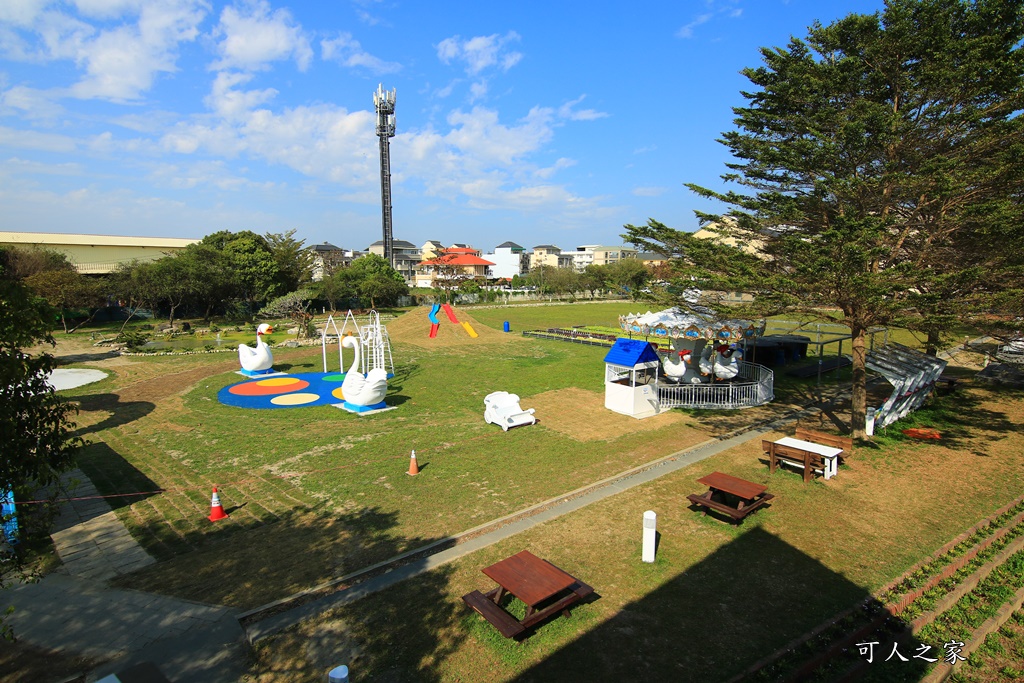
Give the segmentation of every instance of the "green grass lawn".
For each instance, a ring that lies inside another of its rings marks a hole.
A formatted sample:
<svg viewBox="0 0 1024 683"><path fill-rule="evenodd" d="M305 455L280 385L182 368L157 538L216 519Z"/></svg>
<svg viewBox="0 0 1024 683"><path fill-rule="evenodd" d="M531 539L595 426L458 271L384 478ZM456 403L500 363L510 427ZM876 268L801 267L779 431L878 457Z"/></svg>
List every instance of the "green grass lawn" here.
<svg viewBox="0 0 1024 683"><path fill-rule="evenodd" d="M90 441L80 466L105 494L139 493L110 500L132 533L161 562L119 580L125 586L249 609L553 497L814 399L817 380L795 380L777 372L775 403L755 410L713 414L706 410L643 432L579 441L541 422L506 433L483 421L483 396L498 389L518 393L523 399L572 388L603 394L603 348L519 337L516 341L431 349L395 342L396 375L389 386L389 412L360 417L330 407L261 411L222 406L215 397L220 388L241 380L231 354L126 358L106 366L112 377L68 393L81 402L81 434ZM983 491L945 501L942 491L961 491L985 468L949 471L941 458L932 469L920 464L924 446L895 438L863 451L855 475L841 470L841 487L802 484L797 474L776 474L771 487L789 504L760 512L739 530L695 516L679 503L705 469L680 474L587 511L582 517L551 524L382 596L375 596L343 613L347 632L364 642L377 680L410 680L483 680L498 666L496 680L564 673L559 667L526 673L556 655L570 668L577 639L603 650L672 619L682 595L704 612L763 594L772 596L768 625L739 618L727 626L744 635L734 654L704 637L707 653L693 670L714 672L714 663L728 660L733 667L776 646L890 578L999 505L1020 482L1020 470ZM569 571L582 572L604 597L518 650L494 643L466 615L456 597L481 583L479 567L532 543ZM614 324L619 314L647 309L636 302L465 309L481 324L500 330L507 319L516 335L524 329ZM664 536L660 562L640 573L630 529L654 500L680 528ZM276 367L292 372L321 371L320 347L275 350ZM768 478L755 445L712 465L754 480ZM971 429L1000 432L999 408L948 404L941 420L969 408L977 418ZM207 521L212 486L217 486L230 518L215 524ZM404 474L414 448L423 472L415 478ZM702 624L689 618L677 624L682 633L699 633ZM969 450L981 437L965 431L956 443ZM826 388L840 387L847 377L826 376ZM822 588L793 602L809 584ZM385 662L395 646L395 672ZM672 648L660 634L650 642ZM840 519L847 534L834 535ZM968 457L956 466L972 468Z"/></svg>

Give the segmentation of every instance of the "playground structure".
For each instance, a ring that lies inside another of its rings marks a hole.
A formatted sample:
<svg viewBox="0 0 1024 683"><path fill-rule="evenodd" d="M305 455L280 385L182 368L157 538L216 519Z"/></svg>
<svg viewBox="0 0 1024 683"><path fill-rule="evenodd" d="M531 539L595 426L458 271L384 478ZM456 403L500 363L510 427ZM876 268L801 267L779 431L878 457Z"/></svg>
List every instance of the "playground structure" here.
<svg viewBox="0 0 1024 683"><path fill-rule="evenodd" d="M437 304L433 304L428 316L431 323L429 338L436 338L440 325L440 321L437 316L438 311L443 309L449 320L454 324L462 326L471 338L477 338L478 334L468 322L459 322L450 304L446 304L441 305Z"/></svg>
<svg viewBox="0 0 1024 683"><path fill-rule="evenodd" d="M520 399L518 395L509 393L505 391L499 391L488 394L484 399L485 408L484 417L486 423L499 425L504 432L511 428L536 423L533 408L524 411L519 404Z"/></svg>
<svg viewBox="0 0 1024 683"><path fill-rule="evenodd" d="M642 346L620 346L619 353L610 352L606 358L606 407L639 418L649 416L668 408L736 409L761 405L773 400L774 373L766 367L742 360L744 345L764 333L765 323L745 320L723 320L715 318L710 310L697 307L690 313L674 307L656 313L630 314L619 317L620 327L631 335L642 335L670 345L670 350L659 355L654 345L645 341L618 339L617 346L624 342L638 342ZM651 372L654 358L663 370ZM632 387L629 393L612 385Z"/></svg>
<svg viewBox="0 0 1024 683"><path fill-rule="evenodd" d="M344 345L341 343L345 335L357 337L359 347L352 347L359 362L358 370L365 376L372 370L384 369L389 377L394 377L394 367L390 341L386 327L381 324L378 313L373 309L369 312L366 324L360 326L356 320L350 309L346 314L340 331L332 315L328 317L321 332L323 364L324 372L328 373L327 348L329 336L338 339L339 372L345 373L342 350ZM333 328L333 334L328 333Z"/></svg>
<svg viewBox="0 0 1024 683"><path fill-rule="evenodd" d="M881 375L893 386L893 392L878 410L868 409L866 419L866 432L870 437L876 428L886 426L904 417L921 406L932 391L948 362L895 343L891 343L869 352L866 359L866 365L868 369Z"/></svg>

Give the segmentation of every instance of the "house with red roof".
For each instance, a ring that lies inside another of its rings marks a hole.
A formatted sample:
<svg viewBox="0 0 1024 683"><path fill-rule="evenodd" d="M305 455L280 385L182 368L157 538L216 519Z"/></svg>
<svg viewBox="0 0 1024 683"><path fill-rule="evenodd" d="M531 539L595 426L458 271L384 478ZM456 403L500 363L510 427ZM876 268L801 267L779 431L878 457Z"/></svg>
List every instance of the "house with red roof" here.
<svg viewBox="0 0 1024 683"><path fill-rule="evenodd" d="M468 279L485 280L490 276L489 268L495 265L494 262L481 258L480 251L469 247L449 247L441 252L434 258L422 261L417 268L415 286L429 288L434 286L434 282L439 279L460 281Z"/></svg>

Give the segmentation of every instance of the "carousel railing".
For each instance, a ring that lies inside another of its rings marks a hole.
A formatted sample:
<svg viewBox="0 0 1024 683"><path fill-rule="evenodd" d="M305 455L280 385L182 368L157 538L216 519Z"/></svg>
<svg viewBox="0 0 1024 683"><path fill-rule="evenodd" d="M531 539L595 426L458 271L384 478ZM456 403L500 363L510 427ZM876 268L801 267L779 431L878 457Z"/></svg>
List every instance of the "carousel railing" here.
<svg viewBox="0 0 1024 683"><path fill-rule="evenodd" d="M763 405L773 400L773 372L766 367L757 364L739 361L737 375L732 380L703 384L671 384L660 380L658 386L659 403L662 408L672 408L676 407L720 409L741 408Z"/></svg>

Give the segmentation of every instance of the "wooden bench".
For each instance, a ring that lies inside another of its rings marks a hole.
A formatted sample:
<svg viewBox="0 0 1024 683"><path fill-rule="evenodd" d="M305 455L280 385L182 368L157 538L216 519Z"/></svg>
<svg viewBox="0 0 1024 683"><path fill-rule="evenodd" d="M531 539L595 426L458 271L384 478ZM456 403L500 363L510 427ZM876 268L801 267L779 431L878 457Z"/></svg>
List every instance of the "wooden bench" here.
<svg viewBox="0 0 1024 683"><path fill-rule="evenodd" d="M594 589L581 581L577 581L574 585L569 588L570 593L551 604L538 609L523 619L521 623L524 628L532 626L544 620L556 612L561 612L564 617L570 617L569 607L593 593Z"/></svg>
<svg viewBox="0 0 1024 683"><path fill-rule="evenodd" d="M816 470L825 476L826 464L824 458L819 454L799 448L776 443L768 440L762 440L762 447L769 460L770 472L774 472L777 466L783 462L803 467L803 482L809 482Z"/></svg>
<svg viewBox="0 0 1024 683"><path fill-rule="evenodd" d="M462 600L496 628L505 638L512 638L523 632L527 628L504 609L478 590L475 590L463 596Z"/></svg>

